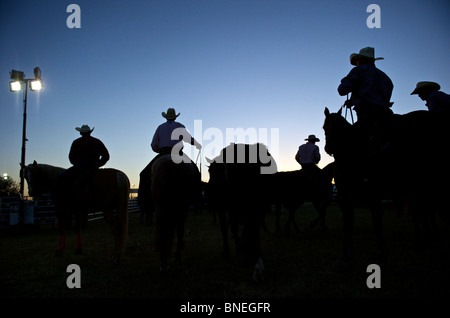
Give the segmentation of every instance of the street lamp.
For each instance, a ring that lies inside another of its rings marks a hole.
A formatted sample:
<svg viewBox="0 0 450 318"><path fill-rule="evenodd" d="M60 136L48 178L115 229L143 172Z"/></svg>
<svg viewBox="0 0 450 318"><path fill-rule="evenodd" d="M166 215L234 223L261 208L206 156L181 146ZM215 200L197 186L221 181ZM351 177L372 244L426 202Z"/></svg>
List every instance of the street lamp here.
<svg viewBox="0 0 450 318"><path fill-rule="evenodd" d="M42 89L41 69L37 66L34 70L34 79L26 79L23 71L12 70L10 73L10 77L13 81L10 84L10 92L17 92L23 90L25 87L24 94L24 98L23 100L24 104L23 123L22 146L21 151L21 155L20 192L23 200L24 196L24 180L25 158L25 145L27 140L26 137L26 129L27 107L27 100L28 84L32 91L38 91Z"/></svg>

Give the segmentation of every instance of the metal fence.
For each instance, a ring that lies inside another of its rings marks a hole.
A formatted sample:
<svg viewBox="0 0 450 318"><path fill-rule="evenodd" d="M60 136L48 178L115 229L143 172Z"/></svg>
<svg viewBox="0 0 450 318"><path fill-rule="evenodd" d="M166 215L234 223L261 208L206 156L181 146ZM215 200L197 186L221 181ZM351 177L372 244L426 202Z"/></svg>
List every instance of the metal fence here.
<svg viewBox="0 0 450 318"><path fill-rule="evenodd" d="M0 197L0 228L7 228L11 226L19 224L20 220L20 213L23 209L23 224L51 224L56 225L57 222L55 212L55 207L52 199L48 196L42 196L34 199L27 197L23 200L17 197ZM130 192L129 207L129 213L139 212L139 207L137 203L137 198L134 191ZM103 211L96 211L88 214L88 220L91 221L103 218Z"/></svg>

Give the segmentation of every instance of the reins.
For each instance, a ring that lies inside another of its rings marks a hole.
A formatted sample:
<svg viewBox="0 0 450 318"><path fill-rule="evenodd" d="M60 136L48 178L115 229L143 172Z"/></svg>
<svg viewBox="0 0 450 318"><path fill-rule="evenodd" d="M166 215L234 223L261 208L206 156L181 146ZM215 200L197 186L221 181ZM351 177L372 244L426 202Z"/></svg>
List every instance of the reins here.
<svg viewBox="0 0 450 318"><path fill-rule="evenodd" d="M199 167L200 177L202 176L201 164L201 160L200 159L200 163L198 166L198 161L200 157L201 153L201 149L200 148L196 159L195 164Z"/></svg>
<svg viewBox="0 0 450 318"><path fill-rule="evenodd" d="M352 108L351 108L345 105L345 103L341 106L341 110L344 106L345 108L345 112L344 117L346 120L347 116L347 112L349 108L350 108L350 113L351 117L352 125L354 124L353 112ZM348 95L347 93L347 101L349 100Z"/></svg>

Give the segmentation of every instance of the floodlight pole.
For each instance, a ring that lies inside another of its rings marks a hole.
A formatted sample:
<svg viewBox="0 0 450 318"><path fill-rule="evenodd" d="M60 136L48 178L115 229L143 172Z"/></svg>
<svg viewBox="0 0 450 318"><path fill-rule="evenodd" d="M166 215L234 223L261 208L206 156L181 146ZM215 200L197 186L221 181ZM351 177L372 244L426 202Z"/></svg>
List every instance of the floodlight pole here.
<svg viewBox="0 0 450 318"><path fill-rule="evenodd" d="M23 123L22 143L21 154L21 163L20 184L20 193L23 200L24 198L24 192L25 186L24 182L25 174L25 165L26 143L26 132L27 110L27 99L28 85L30 80L26 79L24 79L25 87L24 96L23 103L24 101Z"/></svg>
<svg viewBox="0 0 450 318"><path fill-rule="evenodd" d="M24 105L23 118L22 145L21 151L20 174L20 193L21 199L19 205L19 223L21 226L24 222L24 218L25 180L25 172L26 142L27 141L26 134L27 108L27 100L28 86L34 81L39 81L40 83L39 88L30 87L31 90L39 90L42 88L41 73L40 68L36 67L34 70L35 79L24 79L24 73L20 71L14 70L10 71L10 78L25 85L25 89L23 92L23 101ZM12 88L13 86L11 84L15 82L11 82L10 83L10 91L19 91ZM20 90L23 90L23 87L20 87Z"/></svg>

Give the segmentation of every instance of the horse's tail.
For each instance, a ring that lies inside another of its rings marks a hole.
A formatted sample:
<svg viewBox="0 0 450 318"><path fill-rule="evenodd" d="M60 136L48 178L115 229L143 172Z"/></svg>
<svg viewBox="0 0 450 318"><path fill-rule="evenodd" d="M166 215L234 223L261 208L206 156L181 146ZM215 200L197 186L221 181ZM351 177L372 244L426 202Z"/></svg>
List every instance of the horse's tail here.
<svg viewBox="0 0 450 318"><path fill-rule="evenodd" d="M123 172L119 171L116 174L118 190L118 207L116 212L117 214L118 228L117 228L119 236L118 238L120 245L120 249L122 253L124 250L128 232L128 205L130 189L130 183L128 178Z"/></svg>

